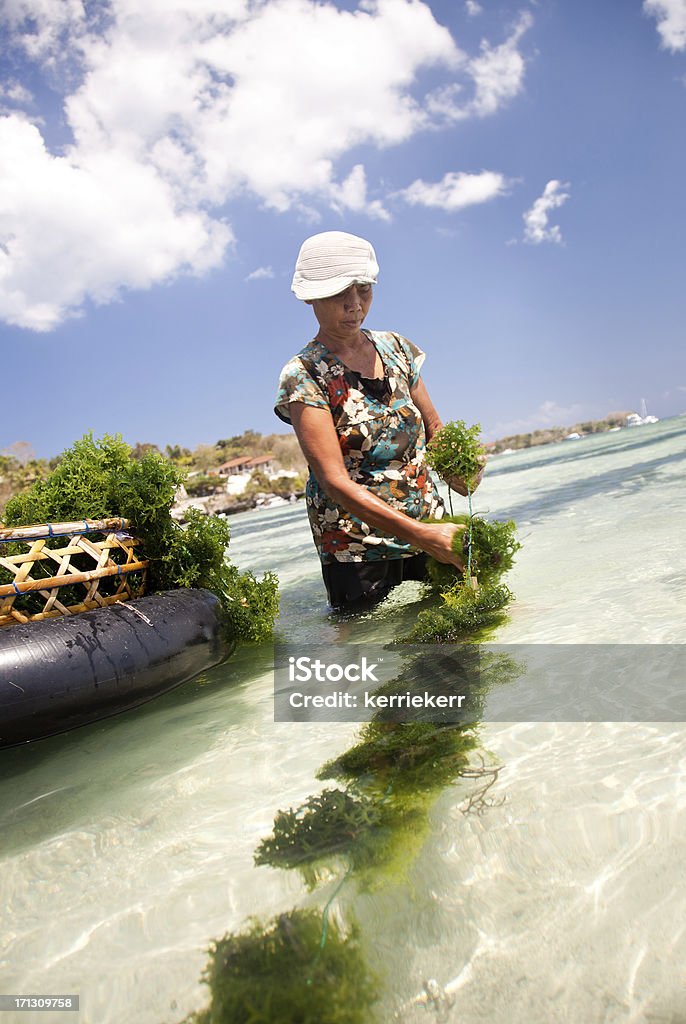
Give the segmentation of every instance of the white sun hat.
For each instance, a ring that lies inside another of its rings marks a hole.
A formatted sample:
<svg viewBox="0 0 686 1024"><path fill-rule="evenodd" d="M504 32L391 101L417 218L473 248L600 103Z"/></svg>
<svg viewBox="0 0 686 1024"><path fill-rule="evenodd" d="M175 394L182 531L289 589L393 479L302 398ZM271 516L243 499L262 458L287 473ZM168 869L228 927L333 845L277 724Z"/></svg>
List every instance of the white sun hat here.
<svg viewBox="0 0 686 1024"><path fill-rule="evenodd" d="M359 237L340 231L330 231L317 234L306 239L302 245L297 259L291 288L297 298L305 301L326 298L339 294L355 282L369 284L376 283L379 269L374 250L371 243Z"/></svg>

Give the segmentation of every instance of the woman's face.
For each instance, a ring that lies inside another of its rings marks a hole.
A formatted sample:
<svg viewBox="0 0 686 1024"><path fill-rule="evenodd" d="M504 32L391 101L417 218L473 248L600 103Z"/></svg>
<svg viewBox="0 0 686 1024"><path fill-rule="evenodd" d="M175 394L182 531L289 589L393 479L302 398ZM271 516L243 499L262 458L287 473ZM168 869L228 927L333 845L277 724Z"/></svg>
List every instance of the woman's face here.
<svg viewBox="0 0 686 1024"><path fill-rule="evenodd" d="M359 333L360 328L366 317L372 302L372 284L354 283L341 293L324 299L311 300L312 307L322 332L331 339L340 340L354 339Z"/></svg>

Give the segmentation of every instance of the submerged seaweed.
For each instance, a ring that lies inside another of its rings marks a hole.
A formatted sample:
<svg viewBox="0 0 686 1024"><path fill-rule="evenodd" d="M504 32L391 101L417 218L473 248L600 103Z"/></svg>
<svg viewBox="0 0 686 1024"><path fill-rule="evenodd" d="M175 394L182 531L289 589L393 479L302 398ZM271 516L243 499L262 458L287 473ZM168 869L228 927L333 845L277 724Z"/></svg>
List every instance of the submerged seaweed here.
<svg viewBox="0 0 686 1024"><path fill-rule="evenodd" d="M439 607L421 611L412 630L402 639L402 643L437 643L474 642L486 639L495 628L507 618L503 610L514 596L506 585L489 584L481 588L473 588L463 582L442 594L443 602Z"/></svg>
<svg viewBox="0 0 686 1024"><path fill-rule="evenodd" d="M453 782L468 763L468 754L477 744L474 726L438 726L432 723L409 722L399 724L374 721L363 726L360 741L342 754L324 764L317 774L320 779L334 779L358 782L376 794L386 794L390 787L395 797L402 793L407 797L426 791L433 791Z"/></svg>
<svg viewBox="0 0 686 1024"><path fill-rule="evenodd" d="M256 865L266 864L275 867L308 869L324 858L339 855L347 855L353 868L366 866L373 861L380 831L384 825L383 809L368 797L337 789L328 789L315 796L311 797L300 807L278 812L274 821L273 834L262 841L255 852ZM311 885L316 881L316 874L305 873Z"/></svg>
<svg viewBox="0 0 686 1024"><path fill-rule="evenodd" d="M211 1003L208 1008L187 1018L185 1024L371 1024L375 1020L374 1005L378 997L378 983L368 968L361 950L356 928L345 937L334 923L328 922L326 942L322 944L322 920L316 912L293 910L264 925L254 921L248 931L238 934L228 934L213 944L203 979L210 989Z"/></svg>

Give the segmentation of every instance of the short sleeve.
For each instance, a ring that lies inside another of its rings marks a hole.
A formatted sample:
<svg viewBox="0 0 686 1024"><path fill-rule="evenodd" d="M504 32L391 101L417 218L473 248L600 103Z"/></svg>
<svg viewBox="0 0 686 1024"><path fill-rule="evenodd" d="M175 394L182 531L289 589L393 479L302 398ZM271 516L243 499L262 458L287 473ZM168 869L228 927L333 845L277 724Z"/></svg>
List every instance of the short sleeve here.
<svg viewBox="0 0 686 1024"><path fill-rule="evenodd" d="M277 416L284 422L291 424L290 403L297 402L319 408L328 408L328 402L321 389L307 370L299 357L295 357L286 364L281 373L274 410Z"/></svg>
<svg viewBox="0 0 686 1024"><path fill-rule="evenodd" d="M410 389L413 389L419 381L422 367L426 357L426 355L424 351L407 339L397 334L393 334L397 341L408 364L408 379Z"/></svg>

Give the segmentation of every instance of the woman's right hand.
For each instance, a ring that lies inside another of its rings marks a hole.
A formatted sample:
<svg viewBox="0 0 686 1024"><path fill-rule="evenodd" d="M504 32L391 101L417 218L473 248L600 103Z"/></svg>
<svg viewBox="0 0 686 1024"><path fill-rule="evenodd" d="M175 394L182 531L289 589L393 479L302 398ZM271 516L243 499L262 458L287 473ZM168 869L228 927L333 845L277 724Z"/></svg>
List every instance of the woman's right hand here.
<svg viewBox="0 0 686 1024"><path fill-rule="evenodd" d="M466 525L456 524L443 524L439 523L423 524L424 530L421 541L418 545L423 551L440 562L453 565L464 571L464 560L461 553L454 551L452 545L456 533L461 533L466 529Z"/></svg>

